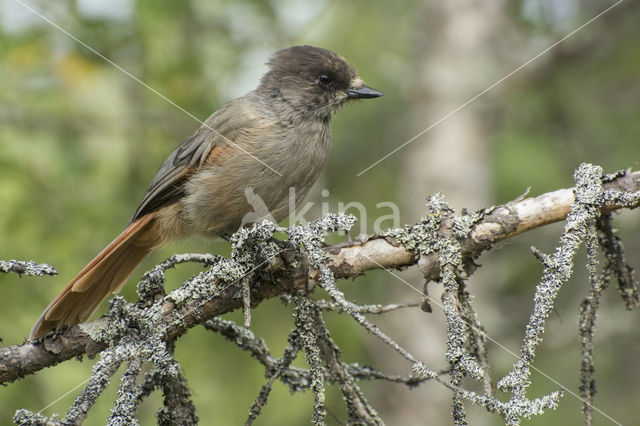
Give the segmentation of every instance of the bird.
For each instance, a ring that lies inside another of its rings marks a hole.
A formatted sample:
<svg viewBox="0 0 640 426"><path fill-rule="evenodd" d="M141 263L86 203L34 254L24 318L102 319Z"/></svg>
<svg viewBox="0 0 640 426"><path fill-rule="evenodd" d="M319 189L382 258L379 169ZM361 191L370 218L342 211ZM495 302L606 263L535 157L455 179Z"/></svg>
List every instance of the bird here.
<svg viewBox="0 0 640 426"><path fill-rule="evenodd" d="M201 235L213 238L230 235L244 225L243 218L259 219L251 215L257 196L270 218L278 222L288 216L290 187L294 190L298 204L303 199L323 169L331 148L330 118L340 107L354 100L381 97L383 93L366 85L351 65L341 56L327 49L306 45L279 49L267 61L268 70L262 77L257 88L225 104L211 115L191 136L182 141L164 162L151 182L127 227L65 286L41 314L31 330L30 337L36 339L56 330L86 321L109 295L118 293L138 265L154 249L178 238ZM248 202L248 192L255 198Z"/></svg>

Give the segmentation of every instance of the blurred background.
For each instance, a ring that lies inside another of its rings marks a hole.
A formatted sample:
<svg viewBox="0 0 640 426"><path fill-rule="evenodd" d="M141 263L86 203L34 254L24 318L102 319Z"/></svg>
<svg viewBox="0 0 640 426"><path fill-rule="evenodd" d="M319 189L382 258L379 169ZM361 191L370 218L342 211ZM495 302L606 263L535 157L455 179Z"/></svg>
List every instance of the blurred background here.
<svg viewBox="0 0 640 426"><path fill-rule="evenodd" d="M614 3L600 0L432 1L232 0L86 0L50 2L23 0L57 24L203 121L225 102L255 88L271 52L294 44L311 44L334 50L349 59L369 85L385 92L385 97L344 107L333 120L333 150L326 170L308 199L317 205L308 218L319 217L321 202L336 212L338 203L361 202L367 207L366 228L370 233L377 214L390 212L375 205L389 201L399 205L402 223L415 223L424 213L425 196L441 191L455 207L473 209L511 201L531 187L531 196L573 185L572 173L581 162L597 163L609 172L638 165L640 155L640 2L625 1L363 174L370 165L467 102ZM179 142L196 131L197 122L13 0L0 0L0 259L23 259L55 265L59 276L39 278L0 274L0 334L3 346L22 343L39 313L68 281L124 228L160 164ZM484 266L467 282L480 317L490 335L518 354L541 266L528 251L531 244L549 253L557 243L563 224L556 224L502 243L478 260ZM262 367L222 338L197 327L178 342L177 349L202 425L242 424L264 380ZM639 312L626 312L614 285L605 295L597 321L595 358L597 387L596 406L624 425L639 424L637 403L640 399L640 355ZM580 257L574 275L562 291L534 366L578 394L580 353L577 318L579 304L589 291ZM362 383L363 390L388 425L450 424L450 393L435 382L412 389L388 383ZM95 360L68 361L0 389L0 424L7 424L18 407L39 411L86 379ZM414 309L371 319L434 370L446 366L443 313L436 305L432 315ZM345 361L367 363L389 373L408 374L411 365L340 314L326 316ZM374 271L352 282L340 283L349 298L361 303L417 302L421 296L385 271ZM298 425L310 422L313 396L309 393L292 395L278 383L256 424ZM266 340L274 356L281 356L292 322L290 308L275 299L262 304L253 314L253 331ZM135 278L174 252L230 253L227 242L193 239L155 251L137 271L122 293L129 301L135 300ZM614 218L632 264L640 268L640 220L637 212L623 212ZM566 392L559 409L523 424L583 424L580 401ZM114 383L89 414L86 424L104 424L118 388ZM515 361L509 353L489 344L494 379L503 376ZM328 389L329 423L340 424L346 417L338 388ZM470 424L500 425L503 419L467 405ZM168 287L174 288L201 268L188 264L168 273ZM560 387L534 372L529 397L545 394ZM141 407L141 424L153 424L160 397L156 395ZM42 414L64 413L79 390L75 390L44 410ZM400 274L419 289L424 282L412 268ZM594 425L613 424L596 412ZM437 285L431 285L432 296L439 300Z"/></svg>

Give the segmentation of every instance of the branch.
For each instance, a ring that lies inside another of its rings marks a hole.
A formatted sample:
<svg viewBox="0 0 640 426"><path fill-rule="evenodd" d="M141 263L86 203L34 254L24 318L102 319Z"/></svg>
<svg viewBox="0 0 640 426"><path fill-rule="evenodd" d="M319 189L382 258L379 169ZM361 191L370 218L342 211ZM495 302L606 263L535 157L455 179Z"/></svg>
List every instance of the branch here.
<svg viewBox="0 0 640 426"><path fill-rule="evenodd" d="M8 261L0 260L0 272L8 273L11 272L19 274L17 275L38 276L48 275L51 276L57 275L55 268L47 264L37 264L32 261L24 261L12 260Z"/></svg>
<svg viewBox="0 0 640 426"><path fill-rule="evenodd" d="M19 345L0 348L0 384L9 383L45 368L84 354L93 357L108 347L110 341L103 335L112 328L109 314L94 321L77 325L35 341L27 341ZM224 289L196 308L174 304L173 300L180 298L179 289L172 292L163 300L162 309L163 313L162 324L167 328L167 339L173 340L183 334L189 329L209 319L242 308L243 300L237 297L238 289L234 286L226 286L223 280L215 279L211 286ZM307 263L302 261L291 250L286 250L273 258L264 266L263 275L252 278L252 289L251 301L253 308L266 299L290 292L296 288L307 288ZM175 262L170 259L163 263L168 267L184 261L184 256L174 256ZM123 299L115 297L110 307ZM297 268L290 266L294 262ZM117 337L111 333L110 337Z"/></svg>
<svg viewBox="0 0 640 426"><path fill-rule="evenodd" d="M486 209L483 218L473 226L470 237L461 243L463 256L476 257L484 251L493 247L496 243L533 229L564 220L575 202L574 187L547 193L534 198L519 198L503 205ZM417 253L398 244L391 238L377 235L345 246L329 247L330 259L330 267L337 278L351 278L373 269L387 268L392 269L405 267L418 263ZM640 191L640 173L627 170L608 177L603 189L618 193L631 193ZM433 253L420 259L420 266L428 281L438 277L440 269L437 253ZM621 206L609 203L602 208L603 213L619 210ZM451 226L440 229L442 234L451 234L453 230ZM638 202L624 207L631 209L638 207ZM312 272L311 277L316 280L317 272Z"/></svg>
<svg viewBox="0 0 640 426"><path fill-rule="evenodd" d="M66 360L86 354L91 357L103 350L118 336L113 325L114 319L108 315L92 322L78 325L42 339L0 349L0 384L8 383ZM474 258L500 241L535 228L563 220L575 201L574 191L571 187L532 198L519 198L504 205L485 210L472 225L470 236L460 242L462 257ZM210 319L242 307L243 300L239 286L215 275L205 273L194 277L162 299L160 325L166 332L166 341L173 341L189 329ZM351 244L326 247L329 257L326 264L337 279L355 277L371 269L405 267L419 262L416 250L404 248L390 232L387 236L372 236ZM281 241L281 250L265 259L251 276L251 306L255 307L266 299L282 295L303 292L307 289L309 276L317 282L321 279L318 269L309 269L307 260L298 248ZM604 213L624 208L636 208L640 202L631 193L640 191L640 172L625 171L606 178L604 186L608 201L602 209ZM436 279L440 272L438 253L424 254L419 263L427 279ZM150 290L140 306L127 308L129 313L137 310L137 315L143 315L145 303L152 304L155 296ZM439 232L445 236L456 235L456 229L452 223L444 221ZM151 280L158 278L153 274L146 274L139 288L144 287L145 278L150 289L158 288ZM165 269L186 260L175 257L163 263ZM203 284L216 290L205 295L198 293L198 286ZM218 258L205 256L208 265ZM113 306L123 302L121 298L114 298ZM201 256L192 260L202 262ZM197 304L190 303L197 298Z"/></svg>

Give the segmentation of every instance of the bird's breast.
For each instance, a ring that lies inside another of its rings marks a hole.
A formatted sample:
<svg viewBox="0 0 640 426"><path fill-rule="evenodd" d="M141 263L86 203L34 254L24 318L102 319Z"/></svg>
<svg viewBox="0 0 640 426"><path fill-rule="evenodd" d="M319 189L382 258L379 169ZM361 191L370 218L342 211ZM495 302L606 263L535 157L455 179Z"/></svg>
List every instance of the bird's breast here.
<svg viewBox="0 0 640 426"><path fill-rule="evenodd" d="M301 202L323 169L330 150L331 142L328 122L314 122L289 126L270 126L248 132L234 144L229 144L223 160L204 166L188 180L184 202L184 216L194 233L232 233L245 223L254 222L267 218L279 221L288 216L293 208Z"/></svg>

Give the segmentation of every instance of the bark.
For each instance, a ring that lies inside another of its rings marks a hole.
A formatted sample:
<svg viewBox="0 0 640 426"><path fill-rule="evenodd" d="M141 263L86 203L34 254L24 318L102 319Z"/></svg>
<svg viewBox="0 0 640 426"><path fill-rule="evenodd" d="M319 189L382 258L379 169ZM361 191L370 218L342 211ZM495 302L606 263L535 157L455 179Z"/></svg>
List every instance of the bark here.
<svg viewBox="0 0 640 426"><path fill-rule="evenodd" d="M463 255L474 257L501 241L529 230L563 220L575 199L573 189L569 188L547 193L534 198L520 198L492 209L474 226L469 238L462 241ZM85 354L91 357L107 347L107 342L100 341L100 331L108 327L108 316L69 328L55 335L13 346L0 348L0 384L8 383L64 361ZM329 266L336 278L352 278L363 274L368 270L382 268L389 269L402 268L417 263L418 259L416 253L399 246L393 241L381 236L372 236L367 239L346 245L330 246L326 248ZM308 263L301 259L299 252L289 249L272 259L268 265L252 279L252 308L266 299L305 290L308 285L308 278L318 279L318 271L308 269ZM193 327L209 319L242 307L244 298L238 296L238 288L230 286L195 310L188 307L176 308L171 302L163 302L163 321L167 331L166 339L172 341ZM640 173L627 171L612 178L604 185L604 189L630 193L640 191ZM439 269L437 255L427 256L421 260L421 268L429 278L436 278ZM620 209L613 205L606 205L602 212L610 212ZM453 232L445 226L439 231L445 234ZM637 204L625 207L637 208Z"/></svg>

